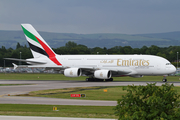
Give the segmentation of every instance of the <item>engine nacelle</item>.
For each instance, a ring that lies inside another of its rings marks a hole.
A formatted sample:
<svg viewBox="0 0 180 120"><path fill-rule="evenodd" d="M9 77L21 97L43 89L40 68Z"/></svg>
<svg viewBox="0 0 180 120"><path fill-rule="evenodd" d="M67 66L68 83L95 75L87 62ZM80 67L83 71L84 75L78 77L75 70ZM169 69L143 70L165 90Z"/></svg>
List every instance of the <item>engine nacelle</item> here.
<svg viewBox="0 0 180 120"><path fill-rule="evenodd" d="M94 77L96 78L103 79L107 79L111 78L112 74L111 71L107 70L96 70L94 73Z"/></svg>
<svg viewBox="0 0 180 120"><path fill-rule="evenodd" d="M81 76L82 72L83 71L79 68L68 68L64 70L64 75L68 77L77 77Z"/></svg>
<svg viewBox="0 0 180 120"><path fill-rule="evenodd" d="M143 75L131 75L130 77L138 78L143 77Z"/></svg>

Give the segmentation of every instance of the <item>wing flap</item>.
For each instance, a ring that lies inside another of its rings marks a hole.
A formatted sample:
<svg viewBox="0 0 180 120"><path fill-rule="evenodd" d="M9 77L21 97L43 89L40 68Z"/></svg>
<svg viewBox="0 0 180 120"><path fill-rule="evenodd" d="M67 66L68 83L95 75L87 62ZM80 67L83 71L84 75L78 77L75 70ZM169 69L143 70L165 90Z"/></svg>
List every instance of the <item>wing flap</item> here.
<svg viewBox="0 0 180 120"><path fill-rule="evenodd" d="M132 72L133 71L127 70L110 70L113 72L117 72L119 74L128 74Z"/></svg>

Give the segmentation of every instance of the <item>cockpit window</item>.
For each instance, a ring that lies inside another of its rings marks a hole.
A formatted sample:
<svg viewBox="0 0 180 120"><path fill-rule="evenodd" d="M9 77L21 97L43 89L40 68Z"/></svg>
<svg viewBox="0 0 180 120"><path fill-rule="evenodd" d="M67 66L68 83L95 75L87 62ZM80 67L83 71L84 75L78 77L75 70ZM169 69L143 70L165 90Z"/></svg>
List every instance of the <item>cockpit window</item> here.
<svg viewBox="0 0 180 120"><path fill-rule="evenodd" d="M166 63L166 65L171 65L171 63Z"/></svg>

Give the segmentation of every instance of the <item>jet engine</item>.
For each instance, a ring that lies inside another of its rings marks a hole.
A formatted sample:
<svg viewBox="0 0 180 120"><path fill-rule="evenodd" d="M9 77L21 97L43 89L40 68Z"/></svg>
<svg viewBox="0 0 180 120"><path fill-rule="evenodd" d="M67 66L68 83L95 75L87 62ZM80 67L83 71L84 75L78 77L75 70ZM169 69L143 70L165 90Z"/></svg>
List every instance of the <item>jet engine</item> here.
<svg viewBox="0 0 180 120"><path fill-rule="evenodd" d="M64 70L64 75L68 77L77 77L81 76L82 72L83 71L79 68L68 68Z"/></svg>
<svg viewBox="0 0 180 120"><path fill-rule="evenodd" d="M96 70L94 73L94 77L96 78L103 79L107 79L111 78L112 74L111 71L107 70Z"/></svg>
<svg viewBox="0 0 180 120"><path fill-rule="evenodd" d="M143 75L132 75L129 77L139 78L143 77Z"/></svg>

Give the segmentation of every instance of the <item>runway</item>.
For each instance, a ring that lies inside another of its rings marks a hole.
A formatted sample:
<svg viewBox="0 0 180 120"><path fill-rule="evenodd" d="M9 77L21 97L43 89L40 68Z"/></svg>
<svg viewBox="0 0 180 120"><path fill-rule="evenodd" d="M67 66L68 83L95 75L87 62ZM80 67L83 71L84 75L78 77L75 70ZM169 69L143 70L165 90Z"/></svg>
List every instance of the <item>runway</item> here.
<svg viewBox="0 0 180 120"><path fill-rule="evenodd" d="M29 97L11 96L11 95L24 94L25 94L31 91L43 90L50 89L70 88L75 87L79 87L98 86L125 86L134 84L135 85L145 85L148 83L146 82L94 82L74 81L41 81L31 80L27 81L21 80L0 80L0 84L31 84L29 85L25 85L5 86L0 86L0 102L1 104L5 103L10 104L37 104L56 105L79 105L98 106L114 106L117 104L116 101L110 101L90 100L84 100L64 99L53 98L33 97ZM178 82L177 82L173 84L180 87L180 83ZM164 84L163 82L159 82L155 85L160 85ZM10 95L9 97L8 94L10 94Z"/></svg>
<svg viewBox="0 0 180 120"><path fill-rule="evenodd" d="M0 119L3 120L116 120L114 119L103 119L99 118L101 119L95 118L77 118L63 117L40 117L26 116L0 116Z"/></svg>
<svg viewBox="0 0 180 120"><path fill-rule="evenodd" d="M117 104L117 102L115 101L108 101L92 100L81 100L69 99L65 99L51 98L35 97L27 97L11 96L2 96L4 97L0 97L0 104L6 104L4 103L9 104L37 104L54 105L78 105L95 106L116 106Z"/></svg>
<svg viewBox="0 0 180 120"><path fill-rule="evenodd" d="M146 82L94 82L74 81L45 81L31 80L27 81L21 80L0 80L0 84L25 84L27 85L22 85L4 86L0 86L0 104L36 104L55 105L77 105L96 106L115 106L117 105L116 101L109 101L89 100L85 100L65 99L52 98L34 97L29 97L13 96L11 95L24 94L25 94L31 91L43 90L50 89L57 89L66 88L79 87L98 86L125 86L134 84L135 85L145 85L148 83ZM25 116L0 116L0 119L5 120L25 120L23 119L29 120L33 120L31 119L38 120L115 120L113 119L108 119L88 118L78 118L58 117L43 117ZM177 82L173 84L176 86L180 86L180 82ZM159 82L155 85L160 85L164 84L163 82ZM147 82L150 83L155 83L153 82ZM7 95L10 94L10 96Z"/></svg>

